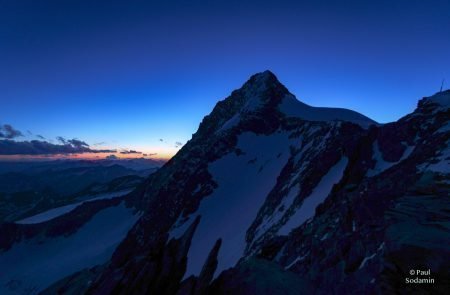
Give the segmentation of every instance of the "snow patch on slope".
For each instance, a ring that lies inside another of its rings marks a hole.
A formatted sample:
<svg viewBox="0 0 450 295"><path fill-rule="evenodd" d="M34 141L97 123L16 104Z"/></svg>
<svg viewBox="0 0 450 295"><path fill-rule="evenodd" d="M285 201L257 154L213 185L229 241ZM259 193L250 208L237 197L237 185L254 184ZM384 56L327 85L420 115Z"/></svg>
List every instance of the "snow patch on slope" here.
<svg viewBox="0 0 450 295"><path fill-rule="evenodd" d="M125 237L130 228L134 225L140 215L133 215L133 209L127 208L122 204L99 211L95 216L75 233L71 235L52 238L27 240L15 245L9 250L0 254L0 294L34 294L42 290L58 280L83 269L104 263L109 260L116 247Z"/></svg>
<svg viewBox="0 0 450 295"><path fill-rule="evenodd" d="M181 238L186 231L188 229L192 222L188 221L192 219L191 218L183 217L183 211L179 216L177 220L172 227L169 232L169 236L168 241L172 239L177 239Z"/></svg>
<svg viewBox="0 0 450 295"><path fill-rule="evenodd" d="M394 162L389 162L384 160L383 155L379 147L378 141L375 141L373 145L373 158L376 162L375 167L367 171L367 175L368 177L372 177L377 175L397 164L406 159L410 156L413 151L415 147L416 146L407 146L405 143L406 147L405 151L404 151L402 156L398 161Z"/></svg>
<svg viewBox="0 0 450 295"><path fill-rule="evenodd" d="M434 132L435 134L438 133L445 133L450 132L450 121L449 121L444 124L444 125Z"/></svg>
<svg viewBox="0 0 450 295"><path fill-rule="evenodd" d="M246 233L256 216L266 197L275 185L278 176L290 155L289 149L291 141L288 137L290 133L282 132L267 136L257 135L253 133L245 133L239 136L237 146L245 153L239 156L233 153L227 155L209 165L208 169L219 186L211 195L203 199L197 212L188 219L193 220L197 215L201 215L200 222L193 237L188 254L188 262L185 277L199 274L209 252L213 247L218 238L222 238L222 244L218 256L218 264L216 276L224 269L234 266L243 255L246 247ZM256 162L250 165L249 161L256 158ZM189 224L193 221L185 221Z"/></svg>
<svg viewBox="0 0 450 295"><path fill-rule="evenodd" d="M309 253L306 254L298 257L284 268L286 270L288 270L297 263L303 260L307 257Z"/></svg>
<svg viewBox="0 0 450 295"><path fill-rule="evenodd" d="M417 166L418 169L422 171L426 171L426 170L439 173L450 174L450 141L447 141L447 145L446 146L443 150L439 152L437 157L433 159L433 162L427 163Z"/></svg>
<svg viewBox="0 0 450 295"><path fill-rule="evenodd" d="M341 179L348 162L348 157L344 157L328 171L326 175L324 175L318 184L313 190L311 194L306 198L301 205L282 227L279 229L278 234L283 235L287 235L294 229L300 226L307 220L313 217L315 213L316 207L324 201L331 191L334 184L338 183Z"/></svg>
<svg viewBox="0 0 450 295"><path fill-rule="evenodd" d="M238 125L240 121L241 118L239 117L241 116L239 112L232 117L232 118L225 122L221 128L217 131L219 132L230 129Z"/></svg>
<svg viewBox="0 0 450 295"><path fill-rule="evenodd" d="M271 227L279 222L293 203L295 199L298 195L300 191L299 185L295 185L297 186L292 187L286 197L284 197L281 203L277 207L274 211L272 215L268 216L265 216L263 221L258 227L255 233L254 242L271 228Z"/></svg>

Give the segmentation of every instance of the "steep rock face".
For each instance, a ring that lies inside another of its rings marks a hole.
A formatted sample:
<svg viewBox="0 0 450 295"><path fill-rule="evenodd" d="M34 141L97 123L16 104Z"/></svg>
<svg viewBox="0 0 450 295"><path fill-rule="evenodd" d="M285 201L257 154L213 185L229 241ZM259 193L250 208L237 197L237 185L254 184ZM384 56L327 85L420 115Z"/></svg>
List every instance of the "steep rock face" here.
<svg viewBox="0 0 450 295"><path fill-rule="evenodd" d="M317 208L315 217L292 231L287 236L273 235L270 230L265 232L268 237L258 249L256 256L279 264L287 271L295 273L312 284L314 293L323 294L336 293L340 294L355 293L367 294L376 293L390 293L433 292L444 294L449 287L450 251L447 246L450 241L448 221L450 217L449 210L450 151L449 117L450 91L421 100L415 112L394 123L372 129L359 140L359 145L352 154L343 177L328 196L324 203ZM243 279L240 273L243 266L239 266L221 275L210 288L218 293L234 290L236 283ZM431 278L435 279L435 284L405 285L405 278L416 278L409 273L411 269L431 270Z"/></svg>
<svg viewBox="0 0 450 295"><path fill-rule="evenodd" d="M147 263L158 255L150 253L159 253L169 239L168 232L177 221L189 216L198 209L201 199L209 195L218 187L208 170L208 164L229 153L238 156L243 152L236 147L238 136L245 129L250 130L259 128L261 132L272 133L280 125L279 114L270 112L273 107L267 105L273 104L285 94L285 88L275 80L272 74L268 73L259 77L252 77L249 82L222 102L218 104L211 114L205 118L200 125L199 130L177 155L148 180L146 186L140 191L140 199L136 197L137 201L148 210L116 252L112 260L111 267L107 270L117 274L117 277L123 277L128 267L133 268L142 263ZM263 101L265 104L256 111L270 113L267 117L257 116L254 111L250 111L238 125L228 130L219 130L224 123L230 119L237 109L241 110L251 98ZM107 274L99 281L103 284L114 284L120 286L120 282L111 282L113 275ZM99 287L94 284L92 291ZM255 88L261 90L255 93ZM217 123L222 121L222 125Z"/></svg>
<svg viewBox="0 0 450 295"><path fill-rule="evenodd" d="M165 165L128 198L128 202L146 211L117 249L108 265L94 279L87 292L91 294L113 293L118 294L272 294L282 289L285 294L296 294L299 288L317 293L380 292L398 288L409 262L408 255L421 256L416 267L432 265L441 278L448 278L448 251L441 245L448 240L448 162L449 128L448 91L420 101L416 111L396 122L380 126L362 115L348 110L315 108L298 102L271 72L264 72L251 77L249 81L216 106L210 115L206 116L189 142ZM411 225L429 234L429 243L415 236L403 236ZM268 272L274 279L266 279Z"/></svg>

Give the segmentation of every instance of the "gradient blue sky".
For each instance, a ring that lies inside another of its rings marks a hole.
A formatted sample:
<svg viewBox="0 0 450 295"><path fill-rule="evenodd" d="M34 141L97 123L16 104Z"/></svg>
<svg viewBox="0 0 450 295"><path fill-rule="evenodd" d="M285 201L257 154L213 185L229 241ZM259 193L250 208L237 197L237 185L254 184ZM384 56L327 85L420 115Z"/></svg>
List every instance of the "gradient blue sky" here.
<svg viewBox="0 0 450 295"><path fill-rule="evenodd" d="M58 136L81 139L91 144L105 142L104 147L135 149L146 152L175 153L174 142L179 141L185 143L196 130L201 119L212 110L215 103L243 84L251 74L269 69L302 101L315 106L338 106L356 110L380 122L393 121L412 111L420 98L438 92L443 77L450 83L450 1L238 1L144 1L0 0L0 124L7 123L24 132L28 130L52 139ZM21 140L34 138L29 134Z"/></svg>

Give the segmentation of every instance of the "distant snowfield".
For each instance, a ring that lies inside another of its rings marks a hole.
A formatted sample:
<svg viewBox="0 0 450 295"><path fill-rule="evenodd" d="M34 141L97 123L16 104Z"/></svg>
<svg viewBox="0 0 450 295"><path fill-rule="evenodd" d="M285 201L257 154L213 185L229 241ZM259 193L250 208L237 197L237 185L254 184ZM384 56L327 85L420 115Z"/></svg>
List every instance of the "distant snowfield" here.
<svg viewBox="0 0 450 295"><path fill-rule="evenodd" d="M115 249L138 219L139 214L133 214L133 210L125 207L123 202L116 206L105 209L99 212L73 235L42 239L33 239L16 244L9 250L0 254L0 294L35 294L57 281L77 271L107 262Z"/></svg>
<svg viewBox="0 0 450 295"><path fill-rule="evenodd" d="M197 212L191 216L182 226L183 228L192 223L196 216L201 215L200 222L193 237L188 254L188 262L185 277L192 275L198 275L208 255L217 239L222 238L222 244L218 256L218 265L215 275L226 269L235 265L244 253L246 245L245 237L246 233L271 189L275 186L277 178L290 156L289 146L293 143L293 139L288 139L289 133L284 132L273 134L269 136L260 136L253 133L245 133L239 136L237 147L245 153L239 156L233 153L228 154L220 159L210 164L209 170L219 187L209 196L203 199ZM179 235L179 229L174 229L177 233L172 233L173 236Z"/></svg>
<svg viewBox="0 0 450 295"><path fill-rule="evenodd" d="M51 209L33 216L14 222L20 224L35 224L45 222L60 216L68 213L72 211L76 208L84 203L99 200L106 199L110 199L122 196L132 191L130 190L125 190L117 192L104 194L97 197L72 204Z"/></svg>
<svg viewBox="0 0 450 295"><path fill-rule="evenodd" d="M301 205L283 226L279 229L278 234L285 235L289 234L293 229L299 227L307 220L315 215L315 211L318 205L322 203L330 193L334 185L342 179L344 171L346 167L348 162L348 158L343 157L339 162L332 167L330 169L322 178L318 184L313 190L311 194L306 198Z"/></svg>

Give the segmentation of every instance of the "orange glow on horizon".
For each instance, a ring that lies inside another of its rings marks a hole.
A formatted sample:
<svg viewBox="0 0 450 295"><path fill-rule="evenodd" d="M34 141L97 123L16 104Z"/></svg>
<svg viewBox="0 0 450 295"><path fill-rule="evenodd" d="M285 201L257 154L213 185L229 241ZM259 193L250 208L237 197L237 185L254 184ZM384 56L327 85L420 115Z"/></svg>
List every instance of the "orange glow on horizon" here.
<svg viewBox="0 0 450 295"><path fill-rule="evenodd" d="M62 160L103 160L112 155L119 159L135 159L140 158L151 159L159 161L167 161L173 157L179 150L179 148L165 145L167 146L134 146L130 149L124 149L108 146L96 147L102 149L117 150L113 153L86 153L64 154L18 155L0 155L0 161L49 161L61 159ZM142 153L125 153L131 150L138 151Z"/></svg>

